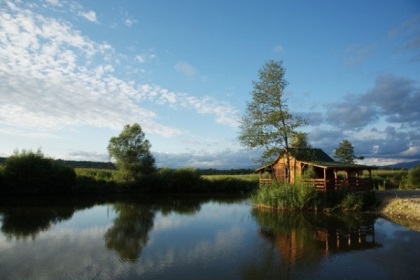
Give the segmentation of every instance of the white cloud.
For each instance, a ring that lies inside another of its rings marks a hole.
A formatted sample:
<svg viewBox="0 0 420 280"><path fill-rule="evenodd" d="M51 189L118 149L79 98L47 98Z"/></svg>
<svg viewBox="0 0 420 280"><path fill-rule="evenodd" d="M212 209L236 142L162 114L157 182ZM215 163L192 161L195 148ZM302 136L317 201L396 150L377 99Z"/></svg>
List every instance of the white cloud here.
<svg viewBox="0 0 420 280"><path fill-rule="evenodd" d="M136 55L135 58L138 62L143 63L147 62L146 61L146 56L144 55Z"/></svg>
<svg viewBox="0 0 420 280"><path fill-rule="evenodd" d="M36 128L42 131L61 128L74 125L91 125L97 127L104 127L119 129L126 123L136 122L140 119L145 130L165 136L177 135L181 132L177 129L165 126L154 121L156 114L149 110L139 107L135 98L138 94L137 85L120 79L112 75L113 66L106 64L99 65L93 64L93 59L114 57L113 50L108 44L98 44L83 36L64 22L38 15L28 10L16 8L9 10L3 8L0 15L0 32L6 35L0 42L0 77L0 96L2 100L0 107L0 117L3 125L30 128Z"/></svg>
<svg viewBox="0 0 420 280"><path fill-rule="evenodd" d="M178 62L174 67L175 70L181 73L182 73L188 77L193 77L197 72L197 71L194 66L186 62Z"/></svg>
<svg viewBox="0 0 420 280"><path fill-rule="evenodd" d="M26 8L24 3L11 4L6 7L0 7L0 34L5 34L0 39L0 117L1 133L44 139L56 138L59 131L71 127L87 125L93 127L108 128L119 131L126 123L140 122L145 132L167 137L173 137L187 133L185 130L158 122L159 114L142 106L143 101L151 101L157 104L175 109L181 108L194 110L200 114L206 114L214 116L216 122L233 127L237 126L237 111L234 107L210 97L197 98L186 93L178 93L156 85L125 80L117 76L123 63L117 61L125 58L120 55L107 43L98 43L88 38L66 21L40 15ZM147 50L135 58L140 61L144 59L149 60L156 57L152 50ZM180 63L180 69L190 75L195 74L195 68L186 63Z"/></svg>
<svg viewBox="0 0 420 280"><path fill-rule="evenodd" d="M62 5L59 0L45 0L46 3L52 6L59 7L63 6Z"/></svg>
<svg viewBox="0 0 420 280"><path fill-rule="evenodd" d="M97 20L96 13L93 11L89 11L87 12L81 12L78 14L89 21L93 22L97 22L95 23L99 22Z"/></svg>
<svg viewBox="0 0 420 280"><path fill-rule="evenodd" d="M135 56L135 60L140 63L145 63L156 58L156 56L153 51L154 50L147 50L140 53Z"/></svg>
<svg viewBox="0 0 420 280"><path fill-rule="evenodd" d="M129 18L125 18L127 19L123 19L125 20L123 21L126 26L129 27L130 27L136 23L137 23L137 20Z"/></svg>

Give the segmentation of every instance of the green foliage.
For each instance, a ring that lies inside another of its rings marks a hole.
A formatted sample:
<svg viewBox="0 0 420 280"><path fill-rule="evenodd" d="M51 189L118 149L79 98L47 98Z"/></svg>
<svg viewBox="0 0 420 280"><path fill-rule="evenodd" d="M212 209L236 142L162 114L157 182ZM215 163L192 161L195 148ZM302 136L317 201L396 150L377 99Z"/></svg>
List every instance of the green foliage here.
<svg viewBox="0 0 420 280"><path fill-rule="evenodd" d="M136 184L142 180L144 176L149 176L156 171L155 164L155 160L150 151L151 146L140 126L140 125L136 123L132 125L126 125L118 137L111 137L108 147L109 155L116 160L117 167L120 172L119 179L129 184Z"/></svg>
<svg viewBox="0 0 420 280"><path fill-rule="evenodd" d="M309 166L305 169L302 177L304 178L302 179L313 179L317 177L317 176L314 166L311 165Z"/></svg>
<svg viewBox="0 0 420 280"><path fill-rule="evenodd" d="M311 187L305 184L299 184L293 185L275 182L269 185L259 188L257 192L252 196L252 200L254 204L263 206L278 210L300 210L307 209L311 208L313 202L316 196L315 190Z"/></svg>
<svg viewBox="0 0 420 280"><path fill-rule="evenodd" d="M308 142L307 135L307 133L301 132L295 132L292 138L291 147L296 148L311 148L311 146Z"/></svg>
<svg viewBox="0 0 420 280"><path fill-rule="evenodd" d="M350 193L345 194L344 198L341 201L338 205L338 206L341 210L345 212L348 211L359 211L362 209L363 205L363 200L360 195L353 192L348 192Z"/></svg>
<svg viewBox="0 0 420 280"><path fill-rule="evenodd" d="M10 193L47 193L68 192L75 181L75 172L72 168L61 165L55 162L54 160L44 157L43 153L39 150L35 153L35 152L23 150L22 152L17 151L10 157L5 162L3 170L3 181L2 191Z"/></svg>
<svg viewBox="0 0 420 280"><path fill-rule="evenodd" d="M276 61L270 60L259 70L259 81L253 81L252 101L247 104L247 108L245 114L242 118L240 127L241 131L238 138L241 144L249 148L263 148L265 150L262 156L262 161L276 157L284 147L288 148L288 144L291 138L296 132L296 128L307 123L305 120L294 116L289 112L284 94L284 90L287 85L285 78L285 69L282 64L282 61Z"/></svg>
<svg viewBox="0 0 420 280"><path fill-rule="evenodd" d="M356 193L345 188L336 191L328 192L316 192L314 188L302 182L299 182L294 185L279 183L275 183L259 188L252 197L252 202L257 206L270 208L276 210L304 210L317 211L321 210L326 212L338 210L344 212L361 210L375 203L374 192Z"/></svg>
<svg viewBox="0 0 420 280"><path fill-rule="evenodd" d="M200 175L197 169L191 168L185 168L175 169L163 168L158 171L159 184L158 184L161 190L172 191L191 191L200 187Z"/></svg>
<svg viewBox="0 0 420 280"><path fill-rule="evenodd" d="M408 189L413 187L408 184L408 171L404 169L379 169L372 171L372 178L374 185L375 189L381 190L390 189L395 189L399 188Z"/></svg>
<svg viewBox="0 0 420 280"><path fill-rule="evenodd" d="M230 175L222 176L208 176L202 177L202 181L203 189L215 191L220 192L246 192L257 188L259 184L259 180L257 175Z"/></svg>
<svg viewBox="0 0 420 280"><path fill-rule="evenodd" d="M102 169L86 168L76 168L75 171L77 176L83 176L90 177L98 181L105 181L109 182L114 180L114 177L117 172L118 171Z"/></svg>
<svg viewBox="0 0 420 280"><path fill-rule="evenodd" d="M354 160L356 157L354 153L354 148L350 141L345 139L346 140L343 140L335 150L334 152L334 156L339 162L348 163L354 163Z"/></svg>
<svg viewBox="0 0 420 280"><path fill-rule="evenodd" d="M406 181L407 188L412 188L412 189L416 188L420 188L420 165L418 165L413 168L409 170L407 177L407 183Z"/></svg>
<svg viewBox="0 0 420 280"><path fill-rule="evenodd" d="M214 193L237 192L243 192L255 189L258 185L258 176L254 174L250 175L201 175L199 170L192 168L171 169L166 167L159 170L156 175L153 188L149 191L156 192L173 192L202 193L209 192Z"/></svg>

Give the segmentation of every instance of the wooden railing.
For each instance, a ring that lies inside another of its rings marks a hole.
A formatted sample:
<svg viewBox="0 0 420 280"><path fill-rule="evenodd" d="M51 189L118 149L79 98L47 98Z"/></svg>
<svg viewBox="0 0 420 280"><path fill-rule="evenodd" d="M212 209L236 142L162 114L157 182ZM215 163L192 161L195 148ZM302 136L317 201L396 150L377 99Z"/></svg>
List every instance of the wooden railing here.
<svg viewBox="0 0 420 280"><path fill-rule="evenodd" d="M372 180L368 178L352 178L348 179L336 179L338 180L330 179L326 180L322 179L309 179L304 181L310 184L318 191L329 191L336 190L343 187L348 187L355 191L365 191L372 190L373 187ZM260 187L270 184L274 179L260 179L259 184L260 182Z"/></svg>
<svg viewBox="0 0 420 280"><path fill-rule="evenodd" d="M273 179L264 179L260 178L259 181L260 187L266 185L271 184L272 180Z"/></svg>

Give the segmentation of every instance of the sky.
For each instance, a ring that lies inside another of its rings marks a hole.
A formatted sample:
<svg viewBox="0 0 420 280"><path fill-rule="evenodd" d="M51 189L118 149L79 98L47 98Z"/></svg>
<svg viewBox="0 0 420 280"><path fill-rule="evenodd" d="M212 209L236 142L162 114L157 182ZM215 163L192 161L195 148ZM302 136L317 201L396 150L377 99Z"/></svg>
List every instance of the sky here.
<svg viewBox="0 0 420 280"><path fill-rule="evenodd" d="M342 140L347 139L352 143L356 155L365 157L359 163L379 166L420 159L420 2L416 0L319 0L277 1L212 0L96 1L50 0L28 1L0 0L0 156L7 157L16 151L40 149L46 156L57 159L99 161L110 161L107 146L111 137L118 136L126 124L139 123L148 139L158 167L187 167L223 169L256 167L262 150L250 150L239 143L240 121L252 97L253 81L258 81L258 72L268 60L283 61L288 85L283 93L290 113L307 119L308 125L299 129L308 134L309 143L331 155Z"/></svg>

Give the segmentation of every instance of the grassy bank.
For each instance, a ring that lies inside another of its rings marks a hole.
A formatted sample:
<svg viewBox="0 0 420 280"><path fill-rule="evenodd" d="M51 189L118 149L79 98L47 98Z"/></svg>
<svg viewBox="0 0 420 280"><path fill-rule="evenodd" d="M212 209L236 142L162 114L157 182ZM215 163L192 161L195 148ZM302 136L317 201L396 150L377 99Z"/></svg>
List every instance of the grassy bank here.
<svg viewBox="0 0 420 280"><path fill-rule="evenodd" d="M375 202L374 194L370 192L364 193L356 193L344 188L341 190L333 192L316 192L312 186L304 183L298 183L293 185L281 183L275 183L259 188L252 197L252 203L257 207L268 208L277 211L340 211L344 212L353 211L360 211L364 209Z"/></svg>
<svg viewBox="0 0 420 280"><path fill-rule="evenodd" d="M30 153L16 156L6 165L0 166L0 193L7 194L53 194L84 193L111 193L131 192L154 193L184 193L247 192L258 187L258 176L254 174L230 175L202 175L199 170L192 168L171 169L167 168L159 169L156 173L145 176L135 182L125 180L124 174L117 170L113 169L83 168L74 168L58 164L52 160L43 158L43 154Z"/></svg>
<svg viewBox="0 0 420 280"><path fill-rule="evenodd" d="M390 220L405 227L409 228L413 230L420 231L420 190L415 191L376 191L377 202L376 206L373 210L376 212L381 214Z"/></svg>

